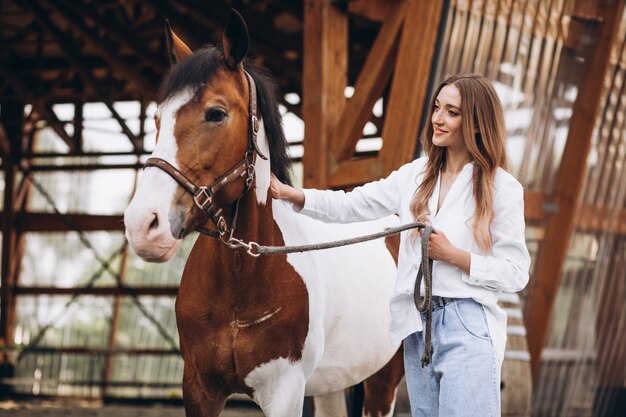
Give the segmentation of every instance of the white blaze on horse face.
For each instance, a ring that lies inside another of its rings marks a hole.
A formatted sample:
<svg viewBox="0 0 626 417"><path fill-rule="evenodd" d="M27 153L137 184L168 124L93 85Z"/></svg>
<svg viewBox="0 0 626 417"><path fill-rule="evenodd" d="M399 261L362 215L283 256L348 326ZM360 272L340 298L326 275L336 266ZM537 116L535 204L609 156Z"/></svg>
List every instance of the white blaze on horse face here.
<svg viewBox="0 0 626 417"><path fill-rule="evenodd" d="M168 217L173 204L178 185L168 174L155 167L150 167L144 170L134 196L126 210L124 218L127 239L137 254L145 260L155 262L164 262L170 259L176 251L179 240L172 236ZM187 90L164 102L157 111L160 118L159 140L156 147L151 156L162 158L177 168L180 168L176 158L178 148L174 133L176 121L176 112L193 98L193 90ZM153 223L156 215L157 223Z"/></svg>
<svg viewBox="0 0 626 417"><path fill-rule="evenodd" d="M255 162L256 191L257 202L262 205L266 205L270 181L270 151L263 123L261 120L259 123L259 133L257 137L257 145L261 153L269 159L265 160L257 155Z"/></svg>

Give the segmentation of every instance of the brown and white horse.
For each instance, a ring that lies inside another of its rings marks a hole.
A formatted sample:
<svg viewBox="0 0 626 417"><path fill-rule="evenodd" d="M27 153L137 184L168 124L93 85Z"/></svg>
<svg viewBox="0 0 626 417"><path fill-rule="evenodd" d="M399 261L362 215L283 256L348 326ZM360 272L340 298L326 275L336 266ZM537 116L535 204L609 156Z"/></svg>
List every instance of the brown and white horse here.
<svg viewBox="0 0 626 417"><path fill-rule="evenodd" d="M380 240L355 246L305 254L251 257L241 248L227 246L218 239L200 235L186 263L176 302L176 314L184 365L183 391L186 416L218 416L231 393L248 393L268 417L302 416L303 396L314 396L315 415L345 416L344 389L365 379L364 415L391 415L396 387L403 373L401 354L388 340L389 319L388 302L393 288L396 269L393 257ZM333 240L380 230L390 221L352 225L328 225L297 214L285 202L272 200L268 192L271 171L283 182L288 182L289 159L273 85L265 74L243 60L248 50L248 32L240 15L233 13L224 34L223 52L216 48L204 48L193 53L169 28L168 35L171 56L175 62L162 85L160 103L155 117L159 139L131 202L125 212L126 237L137 254L149 262L167 262L175 252L180 239L212 218L227 241L229 231L234 229L234 237L267 245L290 245ZM255 114L258 102L258 125Z"/></svg>

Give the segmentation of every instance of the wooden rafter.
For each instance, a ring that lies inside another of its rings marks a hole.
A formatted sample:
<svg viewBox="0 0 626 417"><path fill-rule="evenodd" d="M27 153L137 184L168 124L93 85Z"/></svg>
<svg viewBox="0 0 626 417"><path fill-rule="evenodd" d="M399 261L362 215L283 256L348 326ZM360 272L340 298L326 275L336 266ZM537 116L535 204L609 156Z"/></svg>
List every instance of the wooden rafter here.
<svg viewBox="0 0 626 417"><path fill-rule="evenodd" d="M584 77L580 85L574 106L567 140L557 178L552 202L558 207L558 212L548 218L545 229L545 238L541 246L536 262L525 310L525 323L528 330L528 340L533 376L537 378L551 314L558 288L574 222L576 208L586 171L586 163L603 89L604 80L609 62L609 57L624 7L624 0L600 1L593 5L596 9L596 15L591 17L600 27L596 40L588 55ZM589 19L588 11L589 3L577 0L574 7L573 16L584 16ZM570 37L580 35L575 31L570 31Z"/></svg>
<svg viewBox="0 0 626 417"><path fill-rule="evenodd" d="M64 129L63 124L56 115L49 104L40 99L32 98L31 103L41 116L55 132L68 146L71 151L74 149L74 142L73 140ZM0 75L8 80L14 90L23 97L29 97L28 88L27 83L12 71L7 71L4 66L0 66Z"/></svg>
<svg viewBox="0 0 626 417"><path fill-rule="evenodd" d="M138 68L133 67L121 58L115 50L120 47L112 44L106 39L97 35L92 28L85 24L84 17L79 15L71 5L71 7L62 1L48 2L49 7L58 12L68 24L78 32L104 59L110 66L121 73L131 81L142 95L148 95L154 90L155 86L150 83ZM38 6L36 0L27 0L30 4L31 8L41 21L41 14L46 12Z"/></svg>
<svg viewBox="0 0 626 417"><path fill-rule="evenodd" d="M77 50L76 46L71 44L71 40L56 27L42 9L36 3L30 3L29 5L37 21L43 28L47 32L54 38L58 45L64 52L67 58L72 64L74 68L86 85L94 90L100 97L107 97L99 86L99 83L92 74L75 55L74 51ZM126 125L123 119L109 102L107 105L114 118L120 125L125 134L126 134L137 152L141 151L140 141Z"/></svg>
<svg viewBox="0 0 626 417"><path fill-rule="evenodd" d="M81 1L71 2L71 6L75 9L84 17L94 22L100 28L113 40L119 45L124 45L131 48L133 53L140 59L140 65L148 65L154 70L158 72L162 71L163 67L166 63L166 59L162 59L165 55L164 51L162 57L158 57L152 53L148 52L144 44L138 42L134 36L128 36L127 29L120 26L111 19L106 18L99 14L95 7L89 7ZM68 5L67 0L64 0L65 5Z"/></svg>

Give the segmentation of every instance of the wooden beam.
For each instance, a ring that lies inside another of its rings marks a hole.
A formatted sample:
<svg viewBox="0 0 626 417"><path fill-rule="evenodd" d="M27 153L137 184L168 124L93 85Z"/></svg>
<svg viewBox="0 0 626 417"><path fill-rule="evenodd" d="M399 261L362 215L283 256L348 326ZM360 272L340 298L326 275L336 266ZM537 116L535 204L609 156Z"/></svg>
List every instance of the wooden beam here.
<svg viewBox="0 0 626 417"><path fill-rule="evenodd" d="M435 0L427 2L415 1L409 4L405 21L410 23L403 26L388 104L385 110L385 123L382 134L383 140L383 146L380 153L384 168L378 177L387 175L395 168L413 159L419 133L419 126L427 93L432 61L438 36L440 20L443 10L444 0Z"/></svg>
<svg viewBox="0 0 626 417"><path fill-rule="evenodd" d="M77 14L73 6L69 6L61 1L47 2L48 7L55 11L73 28L98 52L111 67L113 72L119 71L124 77L134 84L138 91L144 95L149 95L155 88L141 72L138 68L133 67L121 58L116 52L116 47L106 40L95 33L93 29L87 26L83 17ZM47 12L41 8L35 0L26 0L40 22L45 18L41 15ZM47 26L53 23L49 22L44 24Z"/></svg>
<svg viewBox="0 0 626 417"><path fill-rule="evenodd" d="M89 355L99 354L100 355L180 355L180 351L169 349L147 348L116 348L112 350L91 346L87 347L83 346L61 346L57 347L41 346L34 346L26 349L27 352L42 353L84 354Z"/></svg>
<svg viewBox="0 0 626 417"><path fill-rule="evenodd" d="M162 74L167 67L168 63L165 57L165 51L161 54L154 55L143 43L138 42L136 37L129 34L127 29L117 24L111 19L101 16L93 5L89 6L85 3L81 1L73 1L70 6L78 11L83 17L92 21L100 28L107 33L105 34L119 45L123 45L131 48L133 53L138 57L141 62L139 65L147 65L158 74ZM67 0L63 0L66 6L69 4Z"/></svg>
<svg viewBox="0 0 626 417"><path fill-rule="evenodd" d="M5 127L8 139L5 144L10 148L2 150L7 152L2 154L4 175L4 189L3 204L4 210L1 217L2 237L2 245L0 267L0 346L4 346L12 343L14 327L15 311L15 304L12 290L15 283L15 275L12 262L15 255L17 236L15 225L14 197L15 193L15 184L17 168L16 163L19 149L14 149L13 145L21 143L23 120L23 103L14 105L3 105L0 119ZM5 356L0 361L9 360Z"/></svg>
<svg viewBox="0 0 626 417"><path fill-rule="evenodd" d="M78 154L82 153L83 145L83 124L84 120L83 113L83 103L79 102L74 102L74 127L73 138L74 148L73 153Z"/></svg>
<svg viewBox="0 0 626 417"><path fill-rule="evenodd" d="M408 3L395 1L391 3L388 18L384 22L355 84L354 94L348 102L333 132L331 141L333 160L337 162L344 162L353 156L357 142L362 136L363 127L370 118L373 105L380 97L391 75L393 67L393 59L397 50L397 36L404 19ZM335 168L331 166L331 171Z"/></svg>
<svg viewBox="0 0 626 417"><path fill-rule="evenodd" d="M17 215L15 220L15 228L21 232L48 232L71 231L75 230L60 218L57 214L51 213L40 213L24 212ZM100 215L78 214L65 214L70 223L74 225L81 231L115 231L124 232L123 215Z"/></svg>
<svg viewBox="0 0 626 417"><path fill-rule="evenodd" d="M337 126L337 121L343 110L346 102L344 92L347 82L348 32L348 16L332 4L331 0L305 0L304 27L303 111L305 126L305 149L303 159L304 173L303 182L305 187L325 188L329 181L329 156L331 131Z"/></svg>
<svg viewBox="0 0 626 417"><path fill-rule="evenodd" d="M178 286L156 286L134 287L126 286L104 287L46 287L42 286L34 287L20 287L13 287L13 293L20 296L27 295L39 295L62 296L72 295L111 296L176 296L178 291Z"/></svg>
<svg viewBox="0 0 626 417"><path fill-rule="evenodd" d="M360 16L373 21L379 21L383 22L387 20L390 13L393 13L393 9L397 4L402 2L402 0L353 0L348 3L348 12L352 15Z"/></svg>
<svg viewBox="0 0 626 417"><path fill-rule="evenodd" d="M71 152L74 148L74 141L68 134L63 127L63 123L59 120L49 104L40 99L34 99L30 102L40 115L55 132L68 146ZM29 96L29 90L30 90L25 81L12 71L8 71L5 66L0 66L0 75L10 82L11 87L22 97L25 98Z"/></svg>
<svg viewBox="0 0 626 417"><path fill-rule="evenodd" d="M611 50L623 12L624 0L600 0L594 4L597 13L590 18L600 25L599 32L587 34L585 43L595 39L595 44L589 46L585 62L585 71L573 109L567 140L555 184L553 202L558 209L546 222L545 237L539 251L525 309L525 323L528 330L528 342L534 379L538 378L542 350L544 346L553 306L560 283L563 268L574 223L574 216L582 185L586 174L587 160L602 95L604 81L608 67ZM583 0L576 0L573 15L578 15L579 10L590 5Z"/></svg>
<svg viewBox="0 0 626 417"><path fill-rule="evenodd" d="M32 11L37 21L48 34L50 34L64 54L86 85L94 90L97 94L103 98L108 97L101 88L99 82L93 75L80 61L76 56L77 46L72 44L66 35L57 28L43 10L34 2L30 0L18 0L21 2L26 2L26 6ZM108 102L109 109L122 128L135 148L136 152L140 152L140 148L137 148L139 142L135 136L125 124L122 118ZM143 94L149 95L152 87L147 91Z"/></svg>

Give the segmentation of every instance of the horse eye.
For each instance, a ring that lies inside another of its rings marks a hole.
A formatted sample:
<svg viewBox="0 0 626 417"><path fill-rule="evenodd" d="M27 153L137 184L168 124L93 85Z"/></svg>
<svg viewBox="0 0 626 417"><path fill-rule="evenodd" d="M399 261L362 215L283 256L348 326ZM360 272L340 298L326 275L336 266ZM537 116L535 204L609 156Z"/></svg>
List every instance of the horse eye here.
<svg viewBox="0 0 626 417"><path fill-rule="evenodd" d="M216 108L210 108L212 109L208 109L205 113L205 120L208 122L212 122L216 123L220 122L224 120L226 116L226 112L224 110Z"/></svg>

